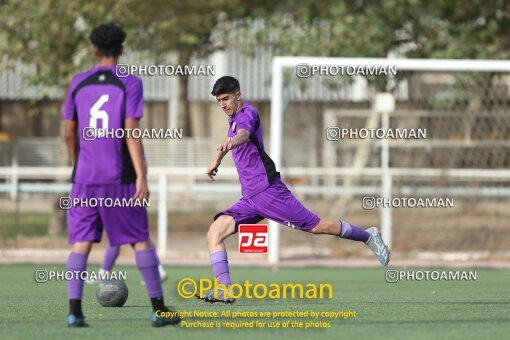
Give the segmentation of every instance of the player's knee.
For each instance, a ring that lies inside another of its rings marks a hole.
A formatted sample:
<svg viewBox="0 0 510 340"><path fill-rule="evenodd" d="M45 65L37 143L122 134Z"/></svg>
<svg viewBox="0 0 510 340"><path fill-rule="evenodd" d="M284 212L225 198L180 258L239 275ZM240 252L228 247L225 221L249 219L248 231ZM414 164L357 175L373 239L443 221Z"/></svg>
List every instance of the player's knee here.
<svg viewBox="0 0 510 340"><path fill-rule="evenodd" d="M136 251L144 251L152 249L152 244L150 240L146 241L138 242L132 245L133 249Z"/></svg>
<svg viewBox="0 0 510 340"><path fill-rule="evenodd" d="M223 241L224 238L230 235L230 231L235 223L232 217L227 215L222 215L211 225L207 233L207 239L208 243L217 243Z"/></svg>
<svg viewBox="0 0 510 340"><path fill-rule="evenodd" d="M92 242L86 241L88 242L78 242L74 243L72 247L72 251L75 253L87 255L90 253L92 246Z"/></svg>
<svg viewBox="0 0 510 340"><path fill-rule="evenodd" d="M312 234L317 235L322 233L321 230L321 229L320 225L318 225L313 228L307 231Z"/></svg>
<svg viewBox="0 0 510 340"><path fill-rule="evenodd" d="M220 236L221 230L219 225L215 221L210 227L208 231L206 236L208 243L216 243L220 241Z"/></svg>
<svg viewBox="0 0 510 340"><path fill-rule="evenodd" d="M316 235L322 234L326 233L326 226L324 221L322 219L315 227L307 231L310 233Z"/></svg>
<svg viewBox="0 0 510 340"><path fill-rule="evenodd" d="M220 234L218 233L219 232L212 228L212 224L208 231L206 236L207 240L209 243L214 242L218 239L218 235Z"/></svg>

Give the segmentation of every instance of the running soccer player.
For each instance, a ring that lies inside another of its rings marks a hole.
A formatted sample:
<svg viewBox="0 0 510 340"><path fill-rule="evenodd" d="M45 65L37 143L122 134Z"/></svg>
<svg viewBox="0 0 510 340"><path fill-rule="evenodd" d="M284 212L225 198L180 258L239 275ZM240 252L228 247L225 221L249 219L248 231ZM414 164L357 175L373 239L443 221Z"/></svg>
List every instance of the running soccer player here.
<svg viewBox="0 0 510 340"><path fill-rule="evenodd" d="M121 28L112 23L98 25L93 29L89 37L92 44L92 50L98 65L87 71L77 75L72 79L62 114L65 124L67 148L73 165L71 199L106 198L116 200L143 200L149 198L149 192L143 164L143 150L141 140L129 136L124 139L109 138L102 132L115 129L137 129L143 114L143 92L142 81L135 76L117 77L115 70L126 35ZM109 207L71 206L68 212L68 235L72 250L67 261L67 270L81 272L86 270L88 255L94 242L100 242L104 226L111 245L131 244L135 251L136 264L146 285L153 309L152 316L152 325L156 327L179 323L180 318L161 318L155 312L168 310L164 303L161 279L158 270L159 260L149 238L147 211L145 207L131 205L127 207ZM83 280L76 278L68 282L68 295L70 310L67 320L68 327L87 327L81 305L83 289ZM87 134L90 129L93 133Z"/></svg>
<svg viewBox="0 0 510 340"><path fill-rule="evenodd" d="M314 234L326 234L338 236L342 238L365 243L374 253L382 265L386 266L389 261L389 251L377 228L373 227L365 230L340 219L330 220L322 219L304 207L292 194L281 179L273 162L264 149L262 125L258 113L249 103L242 100L239 82L234 77L226 76L216 80L211 93L216 99L228 117L229 128L226 141L218 147L216 156L207 168L206 173L213 182L223 158L230 150L239 176L243 197L230 208L217 214L207 233L207 240L211 265L218 282L228 287L231 283L230 273L224 239L237 232L239 224L252 224L267 218L289 227ZM209 302L218 302L231 303L235 301L220 287L216 296L213 288L198 298Z"/></svg>

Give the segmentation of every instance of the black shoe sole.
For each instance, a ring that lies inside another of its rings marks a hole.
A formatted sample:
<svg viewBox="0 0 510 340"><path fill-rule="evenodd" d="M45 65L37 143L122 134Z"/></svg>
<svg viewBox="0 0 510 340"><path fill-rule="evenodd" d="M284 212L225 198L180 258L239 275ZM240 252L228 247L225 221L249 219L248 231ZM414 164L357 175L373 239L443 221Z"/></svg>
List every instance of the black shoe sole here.
<svg viewBox="0 0 510 340"><path fill-rule="evenodd" d="M200 297L198 294L194 296L201 300L205 302L207 302L213 304L213 303L220 302L226 304L233 304L235 301L235 299L223 300L216 299L212 298Z"/></svg>

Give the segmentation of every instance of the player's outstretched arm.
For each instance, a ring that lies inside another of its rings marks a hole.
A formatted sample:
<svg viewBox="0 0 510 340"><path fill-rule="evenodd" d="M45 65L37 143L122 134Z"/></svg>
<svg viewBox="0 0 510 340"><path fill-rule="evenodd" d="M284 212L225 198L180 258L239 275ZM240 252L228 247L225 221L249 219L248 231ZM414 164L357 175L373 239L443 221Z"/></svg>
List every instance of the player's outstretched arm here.
<svg viewBox="0 0 510 340"><path fill-rule="evenodd" d="M217 153L215 157L208 167L206 171L206 176L207 174L210 180L210 181L214 181L214 176L217 174L218 170L219 165L220 167L221 161L228 151L221 151L219 146L217 149ZM228 139L229 138L225 138L223 144L227 143Z"/></svg>
<svg viewBox="0 0 510 340"><path fill-rule="evenodd" d="M146 159L143 159L143 172L146 177L148 173L148 164Z"/></svg>
<svg viewBox="0 0 510 340"><path fill-rule="evenodd" d="M65 129L65 139L68 152L72 165L76 164L75 163L76 157L76 151L77 129L77 122L72 120L66 120Z"/></svg>
<svg viewBox="0 0 510 340"><path fill-rule="evenodd" d="M215 157L208 167L206 171L206 176L207 174L210 180L210 181L214 181L214 176L216 176L219 167L223 158L228 152L229 151L221 151L218 147L217 153Z"/></svg>
<svg viewBox="0 0 510 340"><path fill-rule="evenodd" d="M133 198L138 199L145 199L149 197L149 193L146 174L144 163L143 154L143 147L140 138L135 138L129 133L127 138L126 136L126 142L129 153L134 166L137 178L136 181L136 192ZM138 119L134 118L125 119L125 129L139 129L139 124Z"/></svg>
<svg viewBox="0 0 510 340"><path fill-rule="evenodd" d="M222 145L218 147L218 151L219 150L228 152L229 151L233 148L237 147L243 144L249 139L250 133L250 132L244 129L239 129L237 133L231 141L227 141L222 144Z"/></svg>
<svg viewBox="0 0 510 340"><path fill-rule="evenodd" d="M231 149L239 146L243 144L248 140L250 135L249 131L243 129L239 129L239 130L235 137L231 141L225 140L224 143L217 148L217 154L214 160L211 162L206 171L206 173L211 181L214 181L214 176L216 176L219 167L223 158Z"/></svg>

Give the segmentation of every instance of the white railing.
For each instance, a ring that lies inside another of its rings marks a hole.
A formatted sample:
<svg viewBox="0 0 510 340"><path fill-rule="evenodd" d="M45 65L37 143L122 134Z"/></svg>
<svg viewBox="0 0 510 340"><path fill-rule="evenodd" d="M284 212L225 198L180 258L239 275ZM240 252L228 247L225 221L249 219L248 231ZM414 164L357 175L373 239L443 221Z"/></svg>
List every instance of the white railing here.
<svg viewBox="0 0 510 340"><path fill-rule="evenodd" d="M443 169L389 168L389 190L391 193L396 189L392 186L395 180L413 179L421 184L414 186L398 186L400 193L411 192L415 195L453 195L459 197L510 197L510 170L462 169ZM228 195L240 195L240 186L237 180L237 173L234 167L222 167L219 178L221 182L209 183L204 173L205 169L201 167L151 167L148 172L150 191L157 194L158 202L158 247L160 254L164 257L168 248L167 220L169 203L169 192L173 195L192 193L194 199L199 200L207 194L214 193L220 197ZM380 183L347 187L337 186L327 186L314 184L318 178L331 183L345 176L357 176L369 179L379 179L388 173L384 168L347 168L291 167L284 170L284 178L296 195L307 195L314 196L347 194L354 195L372 195L377 196L382 192ZM10 195L10 199L17 200L20 193L68 193L72 185L69 181L72 170L70 167L14 167L0 167L0 194L4 193ZM472 181L505 183L505 186L495 187L491 186L470 188L465 186L464 181ZM428 186L427 181L434 181L440 178L448 180L449 186L439 187L433 183ZM306 184L292 184L297 179ZM458 186L451 185L458 181ZM29 183L23 182L30 179ZM50 180L59 182L48 182Z"/></svg>

